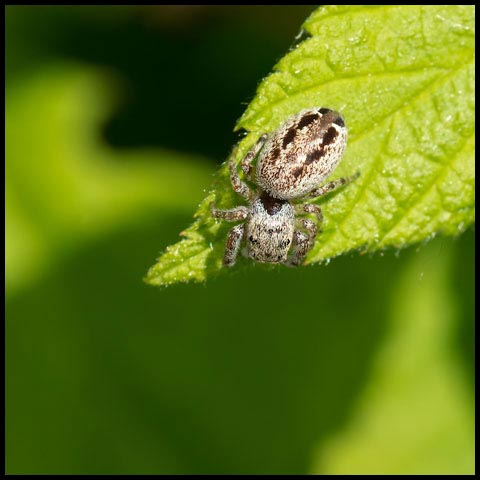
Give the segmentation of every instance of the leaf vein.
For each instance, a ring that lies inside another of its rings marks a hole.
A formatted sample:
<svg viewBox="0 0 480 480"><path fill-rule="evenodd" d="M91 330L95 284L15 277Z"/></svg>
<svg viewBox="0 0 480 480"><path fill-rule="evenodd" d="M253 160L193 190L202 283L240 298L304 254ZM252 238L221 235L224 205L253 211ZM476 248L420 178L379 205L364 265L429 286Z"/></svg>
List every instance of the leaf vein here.
<svg viewBox="0 0 480 480"><path fill-rule="evenodd" d="M423 192L413 199L413 200L401 213L390 227L382 236L381 240L378 241L378 245L381 246L385 239L398 225L404 218L408 216L412 209L418 205L421 201L434 187L438 186L438 182L445 177L448 171L453 168L453 165L457 157L461 154L474 135L469 135L471 136L465 137L461 147L452 155L447 163L442 164L438 171L429 184L425 186Z"/></svg>

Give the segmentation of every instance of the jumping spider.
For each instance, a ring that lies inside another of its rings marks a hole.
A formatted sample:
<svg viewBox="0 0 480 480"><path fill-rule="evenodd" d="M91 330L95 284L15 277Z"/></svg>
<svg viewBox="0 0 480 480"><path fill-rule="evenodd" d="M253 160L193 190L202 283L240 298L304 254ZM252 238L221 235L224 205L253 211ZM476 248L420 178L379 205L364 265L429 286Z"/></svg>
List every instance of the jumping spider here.
<svg viewBox="0 0 480 480"><path fill-rule="evenodd" d="M350 177L338 179L319 186L336 168L346 147L347 131L343 118L339 113L327 108L310 108L302 111L291 117L272 133L263 135L242 160L241 166L246 178L259 188L254 192L239 176L235 160L236 148L229 159L230 178L233 190L247 200L249 206L239 206L229 210L216 209L214 202L210 204L212 216L229 221L245 221L231 229L228 235L223 263L229 268L235 264L242 240L246 241L246 256L263 263L282 263L294 266L300 265L313 244L323 218L320 207L312 203L292 203L292 201L318 198L358 178L359 172ZM316 216L317 224L308 218L296 218L296 215L312 214ZM257 157L256 168L251 164Z"/></svg>

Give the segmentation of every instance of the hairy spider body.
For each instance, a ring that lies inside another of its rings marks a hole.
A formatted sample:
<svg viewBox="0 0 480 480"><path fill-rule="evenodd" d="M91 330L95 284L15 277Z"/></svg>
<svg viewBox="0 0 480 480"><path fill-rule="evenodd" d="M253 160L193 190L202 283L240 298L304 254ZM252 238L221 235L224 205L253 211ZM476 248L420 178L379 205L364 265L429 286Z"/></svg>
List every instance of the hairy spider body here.
<svg viewBox="0 0 480 480"><path fill-rule="evenodd" d="M291 117L274 132L266 141L258 156L256 171L256 182L259 187L268 192L275 198L284 199L291 199L303 197L320 184L337 166L345 150L347 137L347 131L342 117L333 110L323 108L315 110L305 110Z"/></svg>
<svg viewBox="0 0 480 480"><path fill-rule="evenodd" d="M282 263L295 266L300 264L313 244L323 218L320 207L312 203L292 203L303 198L314 198L322 196L356 179L359 174L329 182L322 186L318 185L329 176L339 163L346 146L347 131L342 117L336 112L327 108L315 108L302 111L291 117L270 135L264 134L242 160L242 169L246 177L259 187L255 192L239 177L235 160L235 149L229 160L230 177L233 190L245 198L249 202L249 207L241 206L228 210L219 210L211 203L212 216L229 221L245 221L231 229L228 235L223 264L227 266L234 266L242 241L246 243L245 255L261 263ZM309 219L299 217L313 213L316 218L316 223ZM252 164L257 158L256 167Z"/></svg>
<svg viewBox="0 0 480 480"><path fill-rule="evenodd" d="M293 239L295 214L292 205L287 201L279 200L264 194L253 201L245 223L245 237L247 245L247 253L249 257L259 262L269 262L276 263L285 262Z"/></svg>

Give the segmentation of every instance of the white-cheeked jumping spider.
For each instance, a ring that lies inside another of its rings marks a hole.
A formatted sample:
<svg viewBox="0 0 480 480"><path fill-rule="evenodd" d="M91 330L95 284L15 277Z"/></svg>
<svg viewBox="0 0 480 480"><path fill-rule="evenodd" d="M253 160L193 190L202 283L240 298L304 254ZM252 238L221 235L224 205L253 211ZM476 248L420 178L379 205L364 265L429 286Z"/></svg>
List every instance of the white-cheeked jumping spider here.
<svg viewBox="0 0 480 480"><path fill-rule="evenodd" d="M338 165L346 146L347 132L343 118L339 113L327 108L310 108L302 111L291 117L272 133L263 135L242 160L241 167L247 179L257 184L257 191L253 191L239 176L235 159L236 148L229 159L230 177L233 189L248 201L249 206L239 206L229 210L216 209L214 202L210 205L212 216L229 221L245 221L229 230L223 262L229 268L235 264L242 240L246 241L245 255L259 262L280 263L296 266L301 264L314 241L323 219L321 208L317 204L294 201L317 198L353 181L359 176L359 172L350 177L337 179L320 186ZM297 215L315 214L317 222L304 218L296 218ZM251 165L257 157L256 166Z"/></svg>

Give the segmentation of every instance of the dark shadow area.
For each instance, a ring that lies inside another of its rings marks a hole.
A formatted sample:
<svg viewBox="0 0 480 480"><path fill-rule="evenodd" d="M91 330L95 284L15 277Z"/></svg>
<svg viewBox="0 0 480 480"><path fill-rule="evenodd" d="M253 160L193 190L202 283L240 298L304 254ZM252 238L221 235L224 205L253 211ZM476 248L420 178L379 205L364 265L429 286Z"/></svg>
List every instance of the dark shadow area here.
<svg viewBox="0 0 480 480"><path fill-rule="evenodd" d="M239 137L232 132L236 122L254 96L258 82L271 72L274 65L288 50L302 23L313 10L313 6L218 6L54 7L28 7L8 7L7 54L8 78L53 59L61 58L111 68L120 81L122 95L118 110L105 126L104 135L110 144L118 148L132 147L159 146L179 151L205 155L221 163Z"/></svg>
<svg viewBox="0 0 480 480"><path fill-rule="evenodd" d="M8 303L7 423L8 472L23 473L306 473L310 462L309 454L322 438L343 425L369 372L370 361L386 329L389 292L402 262L394 258L340 258L327 267L281 269L273 273L256 266L226 275L205 285L181 285L157 290L140 282L162 237L178 226L178 218L156 226L132 228L77 256L44 282Z"/></svg>

